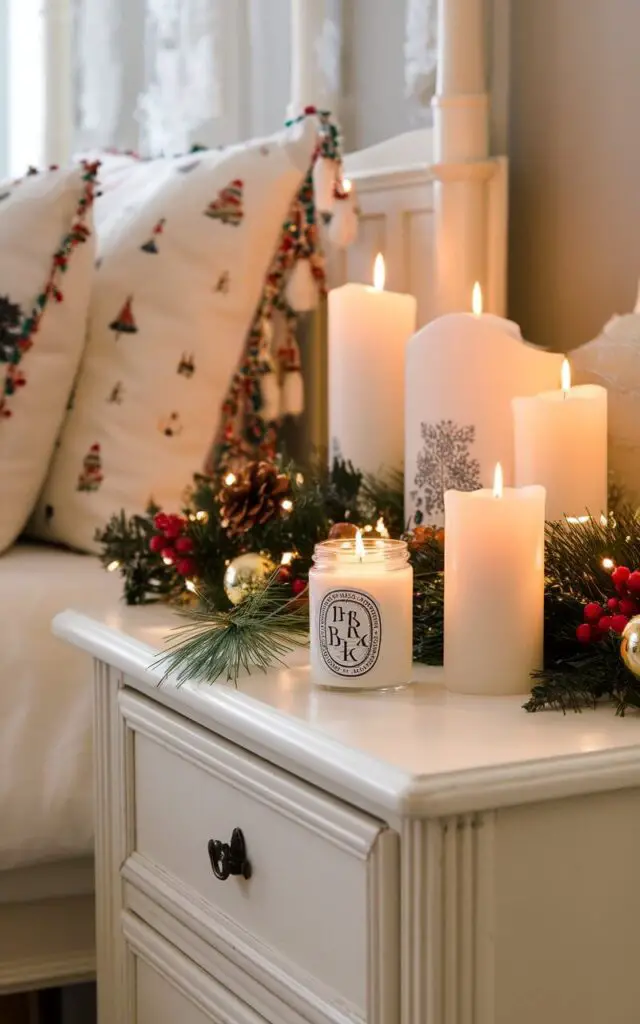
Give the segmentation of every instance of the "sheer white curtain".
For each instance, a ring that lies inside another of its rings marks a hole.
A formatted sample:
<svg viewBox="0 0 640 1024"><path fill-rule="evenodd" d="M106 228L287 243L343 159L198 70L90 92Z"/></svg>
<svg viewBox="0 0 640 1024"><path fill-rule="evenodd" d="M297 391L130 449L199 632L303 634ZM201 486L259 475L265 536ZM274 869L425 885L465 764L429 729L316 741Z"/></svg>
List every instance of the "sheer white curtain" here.
<svg viewBox="0 0 640 1024"><path fill-rule="evenodd" d="M63 162L70 156L72 113L71 64L71 0L0 0L0 175L5 176L20 176L28 167Z"/></svg>

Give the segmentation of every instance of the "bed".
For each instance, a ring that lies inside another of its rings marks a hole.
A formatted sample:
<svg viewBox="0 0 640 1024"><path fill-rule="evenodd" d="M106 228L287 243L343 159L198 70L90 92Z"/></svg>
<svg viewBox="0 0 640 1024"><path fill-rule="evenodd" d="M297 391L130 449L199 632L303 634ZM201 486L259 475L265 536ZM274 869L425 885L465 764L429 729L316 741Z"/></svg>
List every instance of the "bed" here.
<svg viewBox="0 0 640 1024"><path fill-rule="evenodd" d="M0 564L3 611L1 630L3 712L0 716L0 756L4 773L0 781L5 820L0 831L0 993L90 979L94 970L90 756L89 660L49 636L53 614L68 606L117 614L120 580L103 572L95 558L20 545ZM361 215L359 239L354 246L331 261L330 280L334 285L348 279L370 281L374 255L381 250L386 257L389 289L414 293L418 297L420 323L445 312L469 307L473 282L481 281L487 311L504 314L507 219L507 165L504 156L489 156L487 99L484 68L485 30L483 0L440 0L437 87L433 105L433 127L404 134L346 158L345 171L354 183ZM319 86L314 77L318 0L292 0L292 106L298 107L319 102ZM25 779L26 791L11 781Z"/></svg>

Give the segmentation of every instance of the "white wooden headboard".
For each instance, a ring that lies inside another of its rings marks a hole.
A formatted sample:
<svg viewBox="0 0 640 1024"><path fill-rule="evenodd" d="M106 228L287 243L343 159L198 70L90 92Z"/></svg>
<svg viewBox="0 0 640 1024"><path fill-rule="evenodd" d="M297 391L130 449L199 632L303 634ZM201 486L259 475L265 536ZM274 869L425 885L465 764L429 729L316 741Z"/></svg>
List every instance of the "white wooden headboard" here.
<svg viewBox="0 0 640 1024"><path fill-rule="evenodd" d="M375 253L382 251L386 259L388 288L417 295L419 324L447 312L469 309L474 281L482 284L485 310L505 315L508 196L508 170L506 156L489 156L488 129L489 114L486 81L484 0L438 0L438 54L436 91L432 102L433 127L406 133L345 158L345 172L355 185L361 215L359 239L348 251L331 256L329 275L332 286L347 280L370 282ZM291 0L292 26L292 60L291 111L298 111L307 104L322 104L323 86L317 54L330 0Z"/></svg>

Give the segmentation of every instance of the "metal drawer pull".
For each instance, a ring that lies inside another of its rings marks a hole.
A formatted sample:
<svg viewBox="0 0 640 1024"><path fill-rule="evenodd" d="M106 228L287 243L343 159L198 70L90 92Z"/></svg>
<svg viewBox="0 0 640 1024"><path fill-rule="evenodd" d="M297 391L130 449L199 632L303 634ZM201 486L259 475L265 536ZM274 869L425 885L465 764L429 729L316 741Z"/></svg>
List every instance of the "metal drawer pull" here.
<svg viewBox="0 0 640 1024"><path fill-rule="evenodd" d="M208 843L208 853L214 875L220 880L225 880L231 875L240 875L247 879L251 877L252 870L250 862L246 859L246 848L243 833L239 828L234 828L230 843L224 843L218 840L210 839Z"/></svg>

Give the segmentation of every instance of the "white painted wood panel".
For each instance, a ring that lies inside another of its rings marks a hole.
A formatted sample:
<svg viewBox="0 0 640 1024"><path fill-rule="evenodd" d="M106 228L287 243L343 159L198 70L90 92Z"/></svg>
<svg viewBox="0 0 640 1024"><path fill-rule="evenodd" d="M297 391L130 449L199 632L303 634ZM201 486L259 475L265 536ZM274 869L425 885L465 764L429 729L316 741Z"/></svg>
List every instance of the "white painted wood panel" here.
<svg viewBox="0 0 640 1024"><path fill-rule="evenodd" d="M640 891L636 882L640 843L640 788L503 810L496 815L494 872L495 884L495 957L493 968L495 1011L490 1024L574 1024L634 1024L639 1019L640 975L637 968Z"/></svg>
<svg viewBox="0 0 640 1024"><path fill-rule="evenodd" d="M393 973L396 965L382 963L369 948L368 929L378 896L369 879L376 862L380 823L348 808L274 768L139 698L125 695L120 704L134 735L135 787L135 850L151 870L154 864L183 884L187 900L189 891L263 942L324 983L366 1014L371 970ZM253 873L250 880L232 877L223 882L213 876L206 845L211 837L228 842L234 827L242 828ZM161 798L157 790L162 779Z"/></svg>

